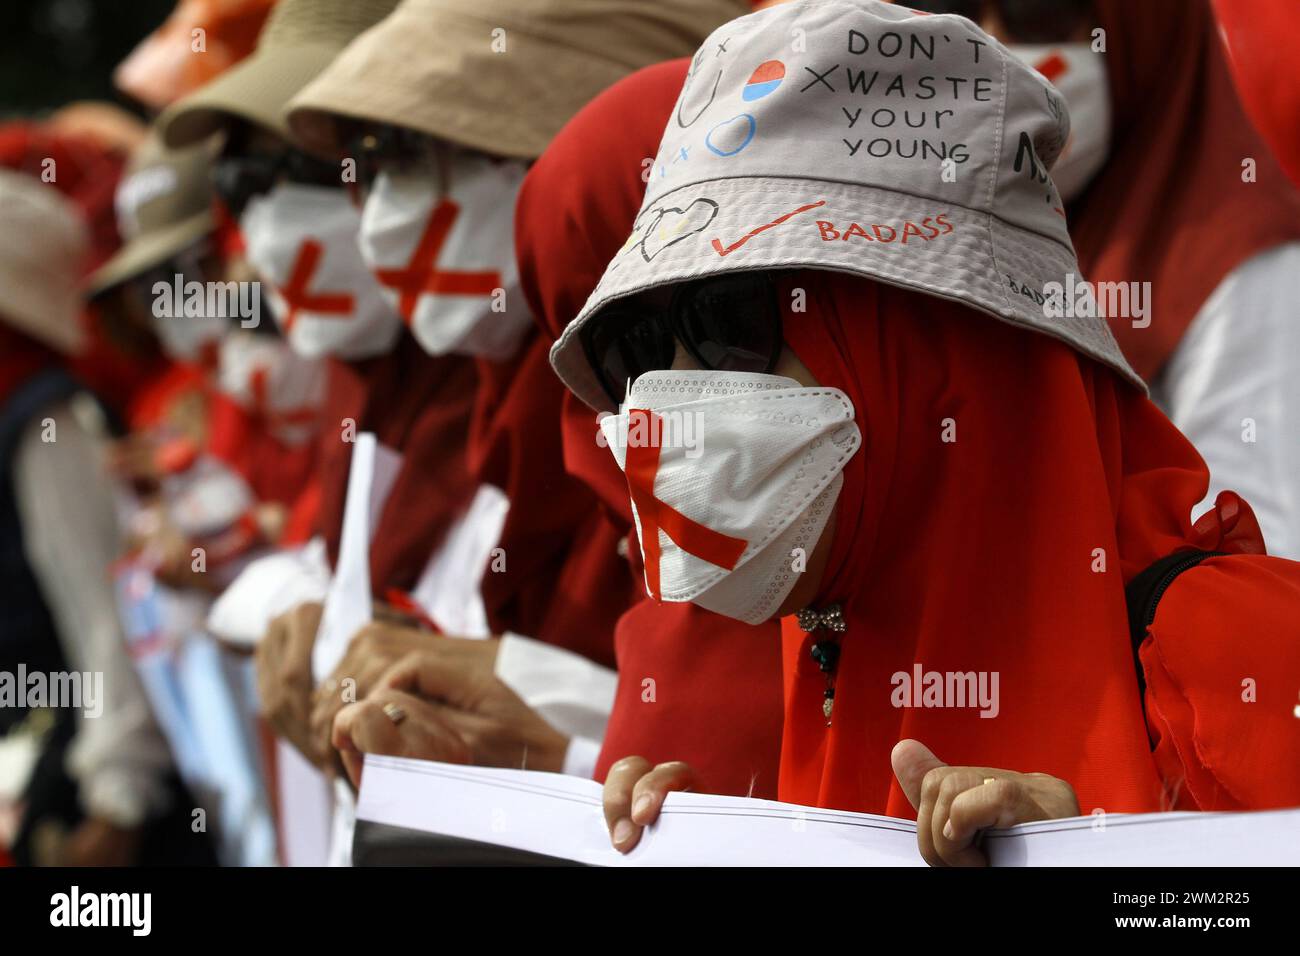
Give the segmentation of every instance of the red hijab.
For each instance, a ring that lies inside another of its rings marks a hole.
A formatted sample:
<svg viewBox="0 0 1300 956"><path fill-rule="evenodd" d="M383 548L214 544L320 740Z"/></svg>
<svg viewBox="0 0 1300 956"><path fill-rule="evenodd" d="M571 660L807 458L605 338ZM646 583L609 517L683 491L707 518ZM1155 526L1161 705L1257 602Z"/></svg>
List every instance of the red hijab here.
<svg viewBox="0 0 1300 956"><path fill-rule="evenodd" d="M1300 200L1269 150L1245 116L1230 77L1208 0L1094 0L1098 23L1107 37L1106 59L1113 115L1111 156L1090 187L1069 209L1070 229L1083 274L1092 282L1151 281L1154 300L1150 327L1136 329L1124 318L1111 319L1112 328L1131 365L1150 382L1160 371L1207 298L1230 272L1259 252L1300 237ZM1257 182L1243 182L1243 159L1255 159Z"/></svg>
<svg viewBox="0 0 1300 956"><path fill-rule="evenodd" d="M374 531L370 557L371 585L376 598L384 599L389 589L411 590L451 525L469 503L475 487L466 465L465 451L476 380L473 360L458 356L430 357L409 334L404 333L390 353L353 363L329 358L328 389L323 417L319 469L321 489L320 529L326 540L332 564L337 558L352 446L342 438L345 419L355 421L355 432L375 432L379 442L403 454L403 463Z"/></svg>
<svg viewBox="0 0 1300 956"><path fill-rule="evenodd" d="M686 604L660 604L645 598L626 484L608 449L597 446L595 414L570 395L565 395L562 421L565 468L588 485L603 504L592 514L599 517L604 555L578 583L586 591L614 590L635 595L635 602L620 618L614 635L620 681L596 774L602 780L613 761L635 753L655 762L685 759L701 773L704 789L714 793L774 796L781 722L779 636L775 623L753 628ZM578 311L631 228L643 194L642 159L653 155L685 77L688 60L677 60L643 69L609 88L582 110L563 130L528 174L518 205L516 239L523 282L547 338L553 340ZM612 548L622 538L631 560L613 557Z"/></svg>
<svg viewBox="0 0 1300 956"><path fill-rule="evenodd" d="M1300 803L1300 728L1290 716L1300 672L1300 641L1296 641L1300 569L1295 563L1265 556L1250 510L1230 493L1193 528L1189 512L1208 490L1208 470L1191 445L1149 400L1097 364L1052 339L974 314L961 305L833 273L805 273L787 280L807 290L807 314L785 316L786 342L821 383L842 388L852 399L864 445L847 465L822 601L842 601L848 629L842 638L831 727L821 712L826 680L810 658L810 639L786 618L786 713L781 775L782 800L913 818L914 812L890 771L890 750L900 738L917 738L948 763L1047 773L1072 783L1084 812L1272 806ZM1126 615L1124 584L1154 561L1189 546L1253 555L1212 558L1179 579L1142 648L1148 693L1140 695ZM999 674L997 717L981 718L979 708L895 707L896 673L912 674L918 663L924 671ZM1242 677L1272 687L1273 701L1242 705Z"/></svg>
<svg viewBox="0 0 1300 956"><path fill-rule="evenodd" d="M1220 26L1229 61L1243 104L1259 132L1265 136L1294 184L1300 186L1300 125L1295 120L1300 114L1300 73L1293 59L1293 52L1300 43L1300 17L1296 16L1294 0L1213 0L1214 11Z"/></svg>
<svg viewBox="0 0 1300 956"><path fill-rule="evenodd" d="M616 555L616 537L601 520L593 493L564 470L559 410L566 390L549 365L550 339L531 332L515 358L506 362L478 361L479 388L470 436L469 463L477 481L500 488L511 502L497 546L503 552L504 566L492 560L484 570L480 589L493 633L512 631L572 650L608 666L614 664L612 627L630 598L627 587L592 588L590 580L618 581L625 576L625 563Z"/></svg>

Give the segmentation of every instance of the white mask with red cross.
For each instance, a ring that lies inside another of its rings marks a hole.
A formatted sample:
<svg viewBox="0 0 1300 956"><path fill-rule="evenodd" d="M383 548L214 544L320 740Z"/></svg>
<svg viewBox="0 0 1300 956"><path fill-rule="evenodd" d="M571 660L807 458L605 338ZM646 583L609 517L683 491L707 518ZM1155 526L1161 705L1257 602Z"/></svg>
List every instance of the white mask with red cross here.
<svg viewBox="0 0 1300 956"><path fill-rule="evenodd" d="M222 341L218 357L217 388L258 421L276 438L287 445L299 445L313 438L318 431L326 384L324 363L318 359L307 359L290 349L279 336L234 328Z"/></svg>
<svg viewBox="0 0 1300 956"><path fill-rule="evenodd" d="M520 287L514 248L514 207L527 167L521 162L500 160L459 151L434 164L409 171L381 170L371 187L362 214L360 241L362 256L378 280L391 307L399 312L424 350L433 355L455 353L499 360L512 356L533 320Z"/></svg>
<svg viewBox="0 0 1300 956"><path fill-rule="evenodd" d="M644 373L632 385L621 411L600 420L602 435L626 475L644 560L647 593L658 601L691 603L753 625L771 618L793 588L823 532L843 482L843 466L862 444L851 401L839 388L802 386L790 378L760 373L670 370Z"/></svg>
<svg viewBox="0 0 1300 956"><path fill-rule="evenodd" d="M360 212L343 189L286 182L251 200L239 220L250 263L268 285L276 319L290 346L301 356L315 358L330 355L349 361L389 352L401 331L401 322L363 262L358 247Z"/></svg>

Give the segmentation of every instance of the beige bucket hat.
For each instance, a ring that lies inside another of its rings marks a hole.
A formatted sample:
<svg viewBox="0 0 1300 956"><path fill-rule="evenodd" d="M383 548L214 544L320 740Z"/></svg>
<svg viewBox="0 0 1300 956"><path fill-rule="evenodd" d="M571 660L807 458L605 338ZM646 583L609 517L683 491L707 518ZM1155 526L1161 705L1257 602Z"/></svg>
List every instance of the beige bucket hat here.
<svg viewBox="0 0 1300 956"><path fill-rule="evenodd" d="M133 155L115 196L118 230L126 242L115 255L96 271L87 281L87 294L93 296L162 263L212 232L215 227L210 172L217 144L213 140L181 150L168 150L156 137L149 137Z"/></svg>
<svg viewBox="0 0 1300 956"><path fill-rule="evenodd" d="M581 346L580 331L591 317L613 301L649 288L735 271L814 268L851 273L960 302L997 318L1060 339L1144 388L1118 348L1105 319L1047 307L1048 298L1074 286L1080 274L1060 197L1048 174L1069 135L1069 119L1063 99L1047 81L970 21L956 15L923 15L877 0L798 0L751 14L717 29L696 55L660 145L634 229L584 306L552 348L552 364L567 386L595 409L609 404Z"/></svg>
<svg viewBox="0 0 1300 956"><path fill-rule="evenodd" d="M284 108L292 97L326 67L353 38L392 12L398 0L280 0L270 15L252 54L211 82L168 108L158 119L159 133L166 145L173 149L195 144L228 126L232 118L247 120L288 138L289 132L283 121Z"/></svg>
<svg viewBox="0 0 1300 956"><path fill-rule="evenodd" d="M29 175L0 169L0 293L0 320L41 342L71 355L80 351L84 341L80 320L82 300L79 293L81 274L90 250L88 230L76 207L53 187Z"/></svg>
<svg viewBox="0 0 1300 956"><path fill-rule="evenodd" d="M288 122L299 143L310 151L335 156L342 148L337 120L341 117L398 125L495 156L535 159L564 124L596 94L634 70L667 59L688 55L711 30L749 10L744 0L404 0L392 15L360 37L290 104Z"/></svg>

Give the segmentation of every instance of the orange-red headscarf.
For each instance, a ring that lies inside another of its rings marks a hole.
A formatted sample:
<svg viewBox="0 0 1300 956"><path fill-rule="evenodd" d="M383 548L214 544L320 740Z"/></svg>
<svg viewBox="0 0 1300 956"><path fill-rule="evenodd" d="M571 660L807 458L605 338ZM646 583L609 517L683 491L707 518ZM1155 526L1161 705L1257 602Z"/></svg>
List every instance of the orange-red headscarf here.
<svg viewBox="0 0 1300 956"><path fill-rule="evenodd" d="M1093 282L1152 282L1151 325L1140 329L1123 317L1111 319L1112 328L1131 365L1149 382L1158 374L1207 298L1230 272L1256 254L1300 236L1300 200L1262 139L1247 120L1231 80L1207 0L1094 0L1098 24L1105 31L1107 68L1113 114L1111 155L1097 178L1069 209L1070 230L1085 278ZM1243 181L1243 160L1255 161L1255 181Z"/></svg>
<svg viewBox="0 0 1300 956"><path fill-rule="evenodd" d="M890 750L902 738L918 738L948 763L1047 773L1072 783L1084 812L1261 807L1300 803L1300 722L1291 717L1300 680L1300 564L1265 556L1249 509L1231 494L1194 526L1189 513L1208 488L1208 470L1191 445L1147 398L1062 343L914 292L835 274L802 272L786 280L807 290L807 313L785 315L785 340L821 383L844 389L853 401L864 444L847 465L822 599L842 602L847 626L837 670L832 725L822 715L826 678L810 658L810 641L790 618L784 621L787 699L780 797L795 802L909 817L915 813L890 772ZM1231 552L1186 572L1169 591L1141 651L1148 691L1141 695L1126 615L1125 583L1158 559L1187 547ZM895 707L896 673L914 674L914 664L929 672L998 674L997 716L981 717L979 707ZM1256 703L1242 700L1246 677L1259 686Z"/></svg>

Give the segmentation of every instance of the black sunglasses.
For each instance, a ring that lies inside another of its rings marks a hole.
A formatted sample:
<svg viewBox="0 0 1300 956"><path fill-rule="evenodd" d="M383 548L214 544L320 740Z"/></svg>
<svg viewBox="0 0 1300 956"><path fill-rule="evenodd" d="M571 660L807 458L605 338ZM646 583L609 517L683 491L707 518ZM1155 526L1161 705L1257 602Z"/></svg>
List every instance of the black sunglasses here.
<svg viewBox="0 0 1300 956"><path fill-rule="evenodd" d="M635 300L615 303L587 322L579 333L587 359L607 394L616 406L622 404L628 384L645 372L671 368L678 341L704 369L746 372L769 372L775 367L783 345L781 318L775 282L767 272L742 272L685 283L675 289L667 309L656 311L637 306Z"/></svg>
<svg viewBox="0 0 1300 956"><path fill-rule="evenodd" d="M358 130L348 138L345 155L356 161L357 185L363 195L369 191L380 172L385 168L407 170L434 162L438 151L438 145L431 137L407 128L386 125Z"/></svg>
<svg viewBox="0 0 1300 956"><path fill-rule="evenodd" d="M1091 10L1091 0L904 0L902 5L921 12L936 14L958 14L978 23L989 8L994 8L1008 35L1005 39L1009 42L1036 44L1059 42L1074 32Z"/></svg>
<svg viewBox="0 0 1300 956"><path fill-rule="evenodd" d="M281 179L296 183L337 188L343 188L342 168L337 163L315 157L295 149L289 149L273 154L238 154L222 155L214 165L213 176L214 189L233 217L239 218L251 198L267 193Z"/></svg>

